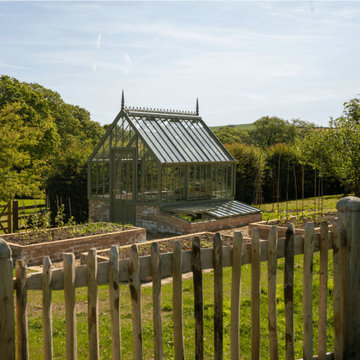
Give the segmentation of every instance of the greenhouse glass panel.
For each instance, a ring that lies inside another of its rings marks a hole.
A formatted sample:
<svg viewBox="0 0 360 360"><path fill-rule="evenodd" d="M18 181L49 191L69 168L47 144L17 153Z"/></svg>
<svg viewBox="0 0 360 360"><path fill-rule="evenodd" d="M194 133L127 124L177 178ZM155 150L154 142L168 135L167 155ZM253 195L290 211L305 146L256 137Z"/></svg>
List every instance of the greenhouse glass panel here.
<svg viewBox="0 0 360 360"><path fill-rule="evenodd" d="M185 166L163 166L161 174L161 199L164 201L185 200Z"/></svg>

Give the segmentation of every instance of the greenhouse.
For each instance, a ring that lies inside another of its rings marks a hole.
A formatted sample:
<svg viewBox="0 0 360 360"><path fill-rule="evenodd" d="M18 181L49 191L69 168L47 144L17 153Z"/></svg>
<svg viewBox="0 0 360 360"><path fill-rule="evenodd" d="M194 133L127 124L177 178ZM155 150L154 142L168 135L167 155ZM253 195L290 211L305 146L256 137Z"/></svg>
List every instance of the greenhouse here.
<svg viewBox="0 0 360 360"><path fill-rule="evenodd" d="M126 224L150 225L148 220L156 214L189 222L237 216L242 214L259 213L259 210L233 200L235 189L235 160L206 125L199 115L198 101L194 112L124 107L124 95L122 95L121 110L88 160L88 192L90 217L96 220L109 220ZM151 227L158 229L162 225L157 223Z"/></svg>

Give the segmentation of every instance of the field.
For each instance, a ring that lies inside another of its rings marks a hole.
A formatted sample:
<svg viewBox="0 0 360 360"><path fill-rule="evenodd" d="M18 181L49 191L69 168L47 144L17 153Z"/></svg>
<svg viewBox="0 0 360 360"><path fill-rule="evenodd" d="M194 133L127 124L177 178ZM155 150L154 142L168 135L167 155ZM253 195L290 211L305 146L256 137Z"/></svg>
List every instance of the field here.
<svg viewBox="0 0 360 360"><path fill-rule="evenodd" d="M240 343L242 358L248 360L251 356L251 339L250 335L251 327L250 316L251 296L251 265L243 265L242 270L240 336ZM29 336L30 359L42 359L42 343L41 293L37 291L28 292ZM184 326L184 338L186 359L194 359L194 319L193 290L192 279L183 280ZM213 359L213 274L204 272L204 329L205 359ZM302 255L295 257L294 318L295 344L295 358L302 358ZM63 292L57 291L53 293L53 323L54 345L54 359L63 359L65 355L65 332L64 299ZM108 300L108 286L100 286L99 291L99 319L100 351L102 360L111 358L111 347L110 318ZM162 304L164 351L164 359L173 359L173 356L172 287L171 283L162 286ZM122 349L123 359L132 359L131 313L129 289L127 285L120 285L120 292L121 303ZM143 342L144 358L153 359L152 295L152 287L143 286L142 290ZM78 359L87 359L87 297L86 288L77 289L77 304ZM268 359L269 350L267 310L267 264L262 262L261 303L261 359ZM283 259L279 259L278 266L278 312L279 359L285 359L285 327L283 289L284 263ZM230 358L229 332L230 322L230 305L231 269L225 268L224 273L224 358ZM314 352L316 353L317 343L318 299L319 277L319 254L314 254L313 300L314 338ZM333 326L332 289L333 285L332 252L329 252L328 329L327 347L329 351L333 350Z"/></svg>
<svg viewBox="0 0 360 360"><path fill-rule="evenodd" d="M255 129L255 127L253 123L248 123L250 124L243 124L231 125L227 125L213 126L209 128L213 131L214 131L218 130L223 127L230 127L234 129L241 130L251 130Z"/></svg>

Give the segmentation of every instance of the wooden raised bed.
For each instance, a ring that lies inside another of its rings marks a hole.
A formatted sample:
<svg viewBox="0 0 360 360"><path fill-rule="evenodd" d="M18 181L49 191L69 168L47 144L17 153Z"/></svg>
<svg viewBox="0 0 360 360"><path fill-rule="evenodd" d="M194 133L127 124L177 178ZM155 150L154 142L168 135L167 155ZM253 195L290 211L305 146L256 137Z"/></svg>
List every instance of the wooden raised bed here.
<svg viewBox="0 0 360 360"><path fill-rule="evenodd" d="M52 261L61 261L64 252L70 252L74 253L76 257L80 257L80 253L87 251L92 248L101 249L108 248L114 244L123 245L146 241L146 229L137 227L133 227L128 229L107 233L78 237L67 239L41 242L25 245L21 245L11 241L12 234L6 234L1 236L8 244L12 251L12 256L15 261L18 258L24 258L28 265L38 265L42 263L44 255L45 256L49 255Z"/></svg>

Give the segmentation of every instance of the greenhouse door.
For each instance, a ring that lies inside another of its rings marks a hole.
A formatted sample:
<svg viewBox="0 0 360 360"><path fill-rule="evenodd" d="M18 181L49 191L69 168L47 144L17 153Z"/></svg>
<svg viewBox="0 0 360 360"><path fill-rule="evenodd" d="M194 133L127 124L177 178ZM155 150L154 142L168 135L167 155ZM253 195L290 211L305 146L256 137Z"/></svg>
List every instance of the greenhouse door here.
<svg viewBox="0 0 360 360"><path fill-rule="evenodd" d="M112 151L111 165L111 221L115 222L119 222L123 224L135 224L135 197L135 173L136 169L135 164L135 149L123 148L125 149L117 149Z"/></svg>

